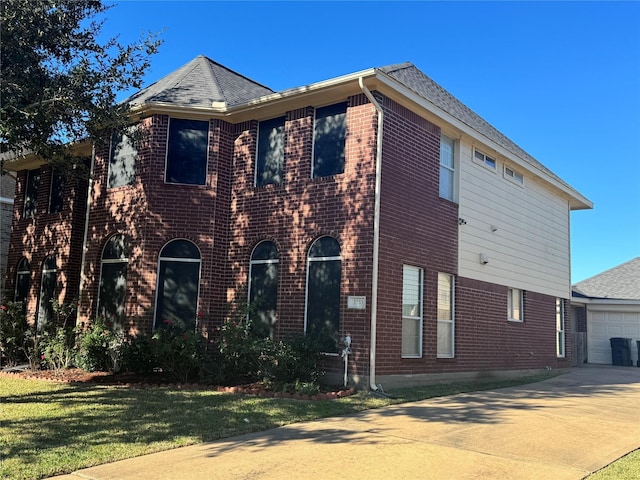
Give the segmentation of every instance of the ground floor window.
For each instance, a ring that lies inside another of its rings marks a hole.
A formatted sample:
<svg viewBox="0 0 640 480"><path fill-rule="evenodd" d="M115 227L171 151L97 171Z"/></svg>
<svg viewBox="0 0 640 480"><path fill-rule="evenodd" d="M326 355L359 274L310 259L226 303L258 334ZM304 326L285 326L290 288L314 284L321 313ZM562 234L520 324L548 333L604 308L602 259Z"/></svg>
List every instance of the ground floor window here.
<svg viewBox="0 0 640 480"><path fill-rule="evenodd" d="M47 324L52 321L54 312L53 305L57 276L57 268L55 256L49 256L43 261L39 303L37 318L37 327L39 331L41 329Z"/></svg>
<svg viewBox="0 0 640 480"><path fill-rule="evenodd" d="M250 316L255 329L266 336L273 338L275 332L278 280L278 269L279 261L277 248L273 242L265 241L258 244L254 249L251 255L249 277L249 292Z"/></svg>
<svg viewBox="0 0 640 480"><path fill-rule="evenodd" d="M521 289L510 288L508 291L508 318L510 321L514 321L523 322L523 293Z"/></svg>
<svg viewBox="0 0 640 480"><path fill-rule="evenodd" d="M111 322L115 325L122 326L124 319L124 314L129 251L128 245L124 236L118 234L111 237L107 242L103 250L101 265L100 288L98 302L98 315Z"/></svg>
<svg viewBox="0 0 640 480"><path fill-rule="evenodd" d="M402 313L402 357L415 358L422 356L422 310L423 270L417 267L404 265L403 270Z"/></svg>
<svg viewBox="0 0 640 480"><path fill-rule="evenodd" d="M339 331L340 321L341 262L341 249L337 240L328 236L317 238L309 249L307 267L307 298L305 316L305 332L309 335L317 336L325 341L327 351L335 351L336 347L335 340Z"/></svg>
<svg viewBox="0 0 640 480"><path fill-rule="evenodd" d="M448 274L438 273L438 292L437 315L437 356L443 358L450 358L454 357L454 285L453 276Z"/></svg>
<svg viewBox="0 0 640 480"><path fill-rule="evenodd" d="M14 298L15 302L23 302L23 308L26 309L26 304L29 293L31 276L30 265L27 259L23 257L18 264L17 268Z"/></svg>
<svg viewBox="0 0 640 480"><path fill-rule="evenodd" d="M564 299L556 298L556 329L557 351L557 356L561 358L565 358L565 326Z"/></svg>
<svg viewBox="0 0 640 480"><path fill-rule="evenodd" d="M196 323L200 277L201 255L196 245L187 240L174 240L165 245L160 253L158 272L158 281L154 328L160 328L170 325L184 325L185 330L194 330Z"/></svg>

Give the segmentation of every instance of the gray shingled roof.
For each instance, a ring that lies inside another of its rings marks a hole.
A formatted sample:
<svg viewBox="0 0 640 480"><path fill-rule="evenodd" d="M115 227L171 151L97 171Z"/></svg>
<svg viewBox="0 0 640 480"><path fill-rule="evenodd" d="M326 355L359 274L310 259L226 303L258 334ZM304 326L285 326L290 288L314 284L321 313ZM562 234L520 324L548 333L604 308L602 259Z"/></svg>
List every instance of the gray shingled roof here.
<svg viewBox="0 0 640 480"><path fill-rule="evenodd" d="M273 93L271 89L255 82L201 55L144 89L138 92L125 101L134 106L146 103L163 103L186 107L211 108L214 103L230 107L245 103L256 98Z"/></svg>
<svg viewBox="0 0 640 480"><path fill-rule="evenodd" d="M636 300L640 300L640 256L611 269L573 285L572 289L574 294L592 298L596 298Z"/></svg>
<svg viewBox="0 0 640 480"><path fill-rule="evenodd" d="M410 62L400 64L392 65L376 69L394 79L466 125L493 141L532 166L552 177L569 189L574 189L542 164L527 153L439 85Z"/></svg>

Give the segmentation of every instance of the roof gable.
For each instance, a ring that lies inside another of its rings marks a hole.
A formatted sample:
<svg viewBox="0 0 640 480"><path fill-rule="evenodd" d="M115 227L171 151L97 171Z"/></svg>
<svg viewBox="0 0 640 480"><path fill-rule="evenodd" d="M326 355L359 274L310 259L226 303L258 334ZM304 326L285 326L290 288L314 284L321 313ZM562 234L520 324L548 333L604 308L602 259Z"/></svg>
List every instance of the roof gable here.
<svg viewBox="0 0 640 480"><path fill-rule="evenodd" d="M576 284L572 288L574 294L591 298L612 299L640 300L640 256L629 261L585 280Z"/></svg>
<svg viewBox="0 0 640 480"><path fill-rule="evenodd" d="M273 93L271 89L249 79L201 55L144 89L138 92L125 101L134 106L151 103L165 104L182 107L213 108L217 107L223 109L247 102L256 98Z"/></svg>

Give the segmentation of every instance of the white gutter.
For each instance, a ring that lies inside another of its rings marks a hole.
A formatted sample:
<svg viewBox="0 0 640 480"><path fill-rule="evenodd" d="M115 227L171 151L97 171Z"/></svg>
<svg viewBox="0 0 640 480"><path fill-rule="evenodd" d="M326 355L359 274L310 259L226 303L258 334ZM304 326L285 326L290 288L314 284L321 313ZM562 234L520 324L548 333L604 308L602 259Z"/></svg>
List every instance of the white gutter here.
<svg viewBox="0 0 640 480"><path fill-rule="evenodd" d="M362 76L358 80L359 85L363 92L376 109L378 114L378 121L376 155L375 200L374 212L373 253L372 278L371 311L370 360L369 383L372 390L377 391L379 388L376 383L376 347L377 325L377 301L379 266L380 219L381 187L382 138L383 126L383 112L382 108L365 85Z"/></svg>
<svg viewBox="0 0 640 480"><path fill-rule="evenodd" d="M83 285L85 284L85 263L87 251L87 245L89 222L89 218L91 202L95 156L95 143L92 145L91 164L89 173L88 184L87 197L86 212L84 230L82 248L82 252L80 276L79 295L79 303L82 298ZM76 323L79 324L80 315L76 315Z"/></svg>

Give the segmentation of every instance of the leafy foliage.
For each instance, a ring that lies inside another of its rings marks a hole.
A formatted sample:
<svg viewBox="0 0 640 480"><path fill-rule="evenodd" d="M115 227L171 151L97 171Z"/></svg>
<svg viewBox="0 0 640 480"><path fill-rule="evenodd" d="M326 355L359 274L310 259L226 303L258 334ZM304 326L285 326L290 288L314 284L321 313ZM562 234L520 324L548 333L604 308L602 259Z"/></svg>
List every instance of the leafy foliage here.
<svg viewBox="0 0 640 480"><path fill-rule="evenodd" d="M0 307L0 352L9 366L15 365L19 363L24 359L25 353L24 349L28 327L25 315L24 306L22 302L7 302Z"/></svg>
<svg viewBox="0 0 640 480"><path fill-rule="evenodd" d="M121 369L124 340L124 336L121 330L114 328L114 326L102 318L98 318L85 330L80 330L77 339L76 347L77 351L76 356L76 365L86 371L108 371L117 372Z"/></svg>
<svg viewBox="0 0 640 480"><path fill-rule="evenodd" d="M116 95L131 88L140 88L144 73L150 63L149 57L156 52L160 43L156 36L151 34L132 45L121 45L115 37L102 43L98 39L104 20L100 18L112 7L103 5L102 0L1 0L0 9L2 56L0 82L0 117L0 151L31 152L54 162L63 162L72 158L70 145L90 137L99 143L108 141L113 131L123 131L128 121L128 105L116 103Z"/></svg>

